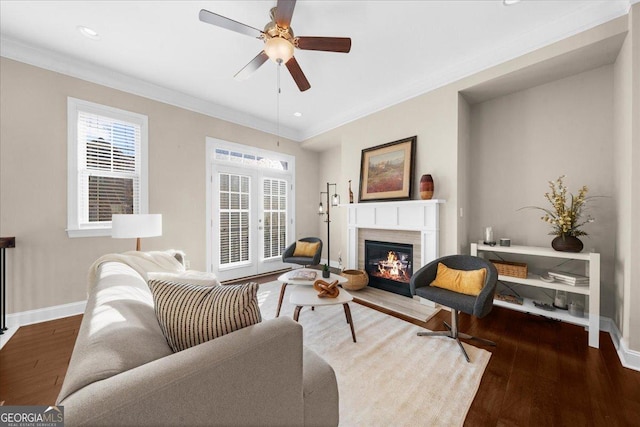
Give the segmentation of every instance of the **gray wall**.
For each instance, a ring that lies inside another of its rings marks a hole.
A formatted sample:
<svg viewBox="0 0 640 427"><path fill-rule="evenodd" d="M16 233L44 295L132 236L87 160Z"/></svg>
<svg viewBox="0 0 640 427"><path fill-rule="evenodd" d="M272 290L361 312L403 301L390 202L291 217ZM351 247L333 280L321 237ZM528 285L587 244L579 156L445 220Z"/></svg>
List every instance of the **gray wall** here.
<svg viewBox="0 0 640 427"><path fill-rule="evenodd" d="M282 139L278 147L275 136L210 117L4 58L0 60L0 212L0 235L16 237L16 248L7 252L8 290L8 314L85 300L88 268L100 256L107 253L128 251L135 248L134 240L105 237L68 239L65 229L67 221L67 96L74 97L147 115L149 120L149 212L163 214L163 237L143 239L142 250L181 249L185 251L193 269L206 270L205 195L205 140L207 136L290 154L296 156L296 231L298 235L316 235L318 231L317 204L318 154L301 148L300 144Z"/></svg>
<svg viewBox="0 0 640 427"><path fill-rule="evenodd" d="M639 39L640 4L635 4L629 17L620 18L416 97L307 140L302 145L320 151L341 144L341 176L332 169L332 183L359 179L360 155L362 149L413 135L418 135L415 187L422 173L432 173L435 181L435 197L447 200L441 208L441 254L467 252L469 243L478 240L484 225L496 226L496 238L507 234L517 243L544 246L550 245L549 228L535 211L516 211L522 206L543 204L548 181L565 174L571 191L588 184L592 195L609 196L593 204L592 214L597 218L586 230L592 235L585 239L585 249L602 252L602 315L613 316L623 335L622 341L634 343L631 348L640 349L639 310L634 302L640 298L637 276L640 236L615 253L616 242L625 242L623 233L638 233L637 209L632 208L640 203L639 173L632 173L631 162L638 169L640 118L632 112L640 110L638 79L629 82L638 69L640 43L625 42L626 59L612 67L619 53L606 48L620 45L630 30L634 40ZM622 152L614 159L614 139ZM620 130L619 113L628 115ZM482 144L488 151L483 153L475 144ZM627 132L618 141L617 132ZM617 173L627 163L627 172ZM617 229L617 224L622 218L625 222ZM614 103L618 110L614 121ZM620 201L620 197L628 197L628 202ZM416 190L412 198L420 198Z"/></svg>
<svg viewBox="0 0 640 427"><path fill-rule="evenodd" d="M345 125L312 139L303 144L322 151L328 140L340 142L341 171L333 167L329 168L325 172L332 182L337 182L344 202L349 179L351 178L355 201L358 202L361 153L363 149L417 135L417 141L412 199L419 199L419 181L422 174L429 173L433 175L435 187L434 198L446 199L447 203L440 207L441 251L447 254L458 252L457 212L457 159L458 109L457 92L451 86L433 91ZM341 209L342 232L346 234L346 209ZM343 262L347 265L346 254L346 237L342 242ZM332 243L332 259L337 260L338 249Z"/></svg>
<svg viewBox="0 0 640 427"><path fill-rule="evenodd" d="M598 221L583 228L590 235L582 238L586 251L601 252L601 313L610 318L614 313L614 257L616 220L614 196L613 127L613 66L609 65L474 105L471 110L470 176L469 241L476 241L482 238L482 231L485 226L493 226L495 238L510 237L513 244L548 247L553 237L548 235L552 228L540 219L542 212L537 210L518 210L525 206L551 207L543 194L549 190L548 183L563 175L569 191L575 193L585 184L589 189L588 195L605 196L590 201L585 212L591 214ZM580 273L584 272L583 263L576 263Z"/></svg>
<svg viewBox="0 0 640 427"><path fill-rule="evenodd" d="M469 224L473 210L471 209L470 190L477 177L471 167L472 157L472 153L470 148L471 140L471 109L468 103L460 93L458 96L458 151L458 195L459 203L457 215L459 220L457 220L459 237L458 242L459 246L458 253L465 254L470 253L469 240Z"/></svg>
<svg viewBox="0 0 640 427"><path fill-rule="evenodd" d="M616 305L615 320L622 332L623 346L640 351L640 284L640 122L640 79L636 76L640 75L640 4L634 4L629 15L629 32L614 66L614 148L616 167L614 171L616 212L618 224L615 253L616 271Z"/></svg>
<svg viewBox="0 0 640 427"><path fill-rule="evenodd" d="M319 163L320 165L318 189L315 195L317 199L315 203L316 210L320 199L320 192L327 192L326 186L327 182L331 184L337 184L337 187L331 186L330 190L331 193L335 191L339 194L341 204L348 204L348 182L343 181L340 174L342 161L340 147L337 145L332 148L326 150L319 154ZM331 207L330 215L331 219L330 228L330 235L331 265L337 267L342 252L343 240L346 242L344 235L346 230L346 223L343 223L344 213L347 209L340 207ZM323 240L324 244L322 259L324 263L327 257L327 230L326 215L321 216L316 215L314 219L319 223L319 237ZM326 195L322 194L322 201L325 211L327 207ZM352 181L352 189L354 184Z"/></svg>
<svg viewBox="0 0 640 427"><path fill-rule="evenodd" d="M629 73L632 77L632 84L630 89L632 93L632 114L631 121L632 135L630 143L632 148L630 163L631 163L631 204L629 225L631 246L626 258L631 265L630 300L628 312L630 328L625 332L624 337L629 340L627 344L632 349L640 351L640 228L640 77L640 29L640 3L636 3L632 8L630 15L630 37L632 41L632 62Z"/></svg>

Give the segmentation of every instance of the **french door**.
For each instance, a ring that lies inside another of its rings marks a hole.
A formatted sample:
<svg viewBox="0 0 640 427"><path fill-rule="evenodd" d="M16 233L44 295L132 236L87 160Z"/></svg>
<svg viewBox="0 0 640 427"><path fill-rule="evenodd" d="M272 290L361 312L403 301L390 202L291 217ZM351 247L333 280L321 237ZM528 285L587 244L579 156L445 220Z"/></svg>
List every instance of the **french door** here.
<svg viewBox="0 0 640 427"><path fill-rule="evenodd" d="M230 165L223 162L215 162L210 165L210 194L208 198L210 206L210 227L208 239L210 240L210 269L218 276L219 280L229 280L278 270L285 267L280 258L289 241L289 236L293 236L292 197L293 184L290 174L272 170L241 165Z"/></svg>

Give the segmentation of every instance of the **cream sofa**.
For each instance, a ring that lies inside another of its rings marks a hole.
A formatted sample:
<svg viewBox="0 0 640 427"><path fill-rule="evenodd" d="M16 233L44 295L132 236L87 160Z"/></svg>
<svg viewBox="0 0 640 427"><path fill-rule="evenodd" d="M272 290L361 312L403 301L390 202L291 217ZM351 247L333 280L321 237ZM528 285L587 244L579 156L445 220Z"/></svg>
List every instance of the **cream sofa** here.
<svg viewBox="0 0 640 427"><path fill-rule="evenodd" d="M57 404L64 406L66 426L170 426L269 426L338 425L338 389L333 369L322 358L302 345L302 327L290 318L282 317L265 321L177 353L172 353L162 333L155 316L152 297L143 274L126 264L112 261L100 264L95 270L95 284L89 292L87 306Z"/></svg>

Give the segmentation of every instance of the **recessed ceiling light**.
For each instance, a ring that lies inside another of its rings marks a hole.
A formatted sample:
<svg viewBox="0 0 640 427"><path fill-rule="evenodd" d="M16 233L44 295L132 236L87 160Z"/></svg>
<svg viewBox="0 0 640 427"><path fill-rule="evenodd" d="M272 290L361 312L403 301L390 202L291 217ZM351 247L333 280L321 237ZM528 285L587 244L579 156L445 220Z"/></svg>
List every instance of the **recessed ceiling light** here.
<svg viewBox="0 0 640 427"><path fill-rule="evenodd" d="M98 33L98 32L88 27L84 26L77 26L77 30L83 35L88 38L95 40L101 39Z"/></svg>
<svg viewBox="0 0 640 427"><path fill-rule="evenodd" d="M518 3L522 0L503 0L503 4L507 6L513 5Z"/></svg>
<svg viewBox="0 0 640 427"><path fill-rule="evenodd" d="M296 117L302 117L303 114L300 112L295 112L292 114Z"/></svg>

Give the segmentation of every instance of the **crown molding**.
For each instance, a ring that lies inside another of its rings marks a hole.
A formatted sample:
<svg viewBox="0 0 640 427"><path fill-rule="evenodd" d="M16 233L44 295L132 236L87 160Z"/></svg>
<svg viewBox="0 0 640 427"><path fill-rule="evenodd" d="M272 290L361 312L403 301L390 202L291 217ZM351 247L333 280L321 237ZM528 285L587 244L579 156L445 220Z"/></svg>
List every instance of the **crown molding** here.
<svg viewBox="0 0 640 427"><path fill-rule="evenodd" d="M0 40L0 56L104 86L160 102L264 132L277 136L278 132L277 125L269 121L214 103L173 90L112 70L106 70L102 67L52 51L46 50L2 36ZM300 132L281 125L279 136L298 142L302 141Z"/></svg>
<svg viewBox="0 0 640 427"><path fill-rule="evenodd" d="M403 88L385 96L371 100L366 107L355 108L333 117L329 120L318 123L302 132L301 136L304 141L336 128L452 83L485 70L572 36L627 14L632 4L640 0L629 0L629 2L602 2L587 4L577 11L560 17L519 37L508 40L499 45L470 57L428 76L424 79L406 84Z"/></svg>

